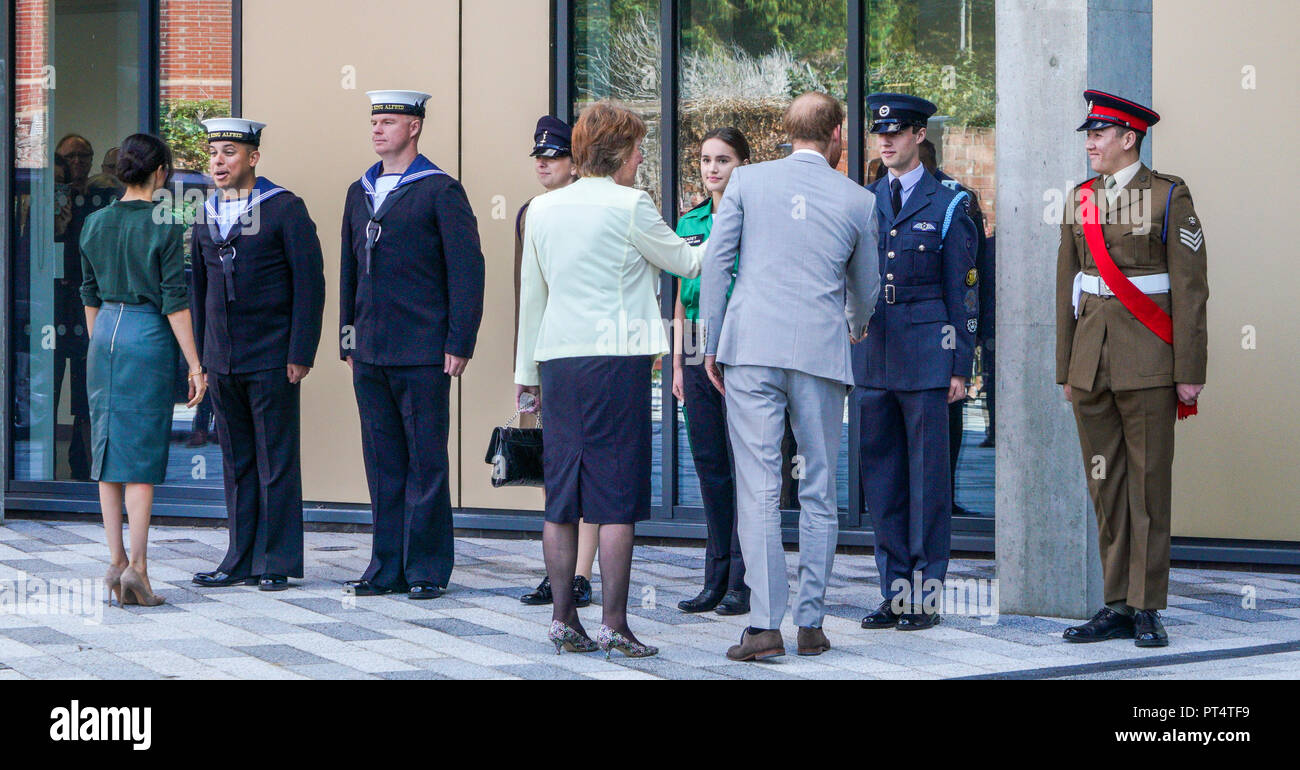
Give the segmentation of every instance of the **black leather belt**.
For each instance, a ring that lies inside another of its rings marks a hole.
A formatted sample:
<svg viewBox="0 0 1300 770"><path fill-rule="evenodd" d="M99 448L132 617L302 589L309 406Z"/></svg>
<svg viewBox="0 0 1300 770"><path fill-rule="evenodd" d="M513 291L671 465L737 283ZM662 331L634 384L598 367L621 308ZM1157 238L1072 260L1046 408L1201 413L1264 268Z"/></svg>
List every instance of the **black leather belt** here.
<svg viewBox="0 0 1300 770"><path fill-rule="evenodd" d="M913 286L897 286L893 284L885 284L883 290L885 304L891 304L906 303L943 298L943 290L941 285L937 284Z"/></svg>

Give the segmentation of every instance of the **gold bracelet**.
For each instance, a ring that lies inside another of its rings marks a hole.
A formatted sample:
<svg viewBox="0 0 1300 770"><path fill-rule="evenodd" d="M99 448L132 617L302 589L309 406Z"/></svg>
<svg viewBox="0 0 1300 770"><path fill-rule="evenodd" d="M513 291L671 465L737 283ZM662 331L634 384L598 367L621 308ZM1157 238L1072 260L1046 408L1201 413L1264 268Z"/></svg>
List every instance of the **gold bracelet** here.
<svg viewBox="0 0 1300 770"><path fill-rule="evenodd" d="M190 371L188 376L192 378L192 377L204 374L203 369L198 369L200 370Z"/></svg>

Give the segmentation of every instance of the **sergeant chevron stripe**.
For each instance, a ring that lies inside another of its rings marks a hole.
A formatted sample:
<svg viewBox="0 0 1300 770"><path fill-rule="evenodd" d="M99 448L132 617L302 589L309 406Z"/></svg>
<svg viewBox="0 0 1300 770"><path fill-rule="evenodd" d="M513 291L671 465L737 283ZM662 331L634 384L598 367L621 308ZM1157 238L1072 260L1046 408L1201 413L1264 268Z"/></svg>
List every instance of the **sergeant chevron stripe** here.
<svg viewBox="0 0 1300 770"><path fill-rule="evenodd" d="M1194 251L1198 250L1203 243L1203 232L1201 228L1191 231L1185 228L1179 228L1181 242L1190 249Z"/></svg>

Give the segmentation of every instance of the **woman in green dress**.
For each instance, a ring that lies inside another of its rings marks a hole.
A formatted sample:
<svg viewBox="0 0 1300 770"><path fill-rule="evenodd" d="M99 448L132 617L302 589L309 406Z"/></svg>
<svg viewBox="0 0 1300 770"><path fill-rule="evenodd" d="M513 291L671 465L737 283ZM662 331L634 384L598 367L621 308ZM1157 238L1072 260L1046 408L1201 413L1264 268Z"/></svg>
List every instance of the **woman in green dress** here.
<svg viewBox="0 0 1300 770"><path fill-rule="evenodd" d="M697 330L700 279L681 279L674 315L673 394L683 406L688 437L699 482L707 526L705 585L696 597L679 602L679 610L690 613L715 610L724 615L739 615L749 611L749 592L744 582L745 569L738 538L735 510L735 488L723 397L710 382L704 368L702 336ZM733 169L750 161L750 147L744 135L733 127L714 129L705 135L700 148L700 168L702 180L709 197L681 217L676 232L695 246L707 239Z"/></svg>
<svg viewBox="0 0 1300 770"><path fill-rule="evenodd" d="M165 185L173 167L170 150L162 140L149 134L134 134L122 141L115 173L127 187L121 199L87 217L80 240L83 271L81 295L90 334L87 381L91 420L92 478L97 481L111 561L105 585L121 602L155 606L164 601L152 591L147 574L146 555L154 486L165 481L173 407L173 382L178 344L188 364L188 407L197 406L207 389L192 329L183 251L184 224L173 219L162 203L153 202L154 192ZM131 546L129 560L122 539L122 513L124 505L128 513Z"/></svg>

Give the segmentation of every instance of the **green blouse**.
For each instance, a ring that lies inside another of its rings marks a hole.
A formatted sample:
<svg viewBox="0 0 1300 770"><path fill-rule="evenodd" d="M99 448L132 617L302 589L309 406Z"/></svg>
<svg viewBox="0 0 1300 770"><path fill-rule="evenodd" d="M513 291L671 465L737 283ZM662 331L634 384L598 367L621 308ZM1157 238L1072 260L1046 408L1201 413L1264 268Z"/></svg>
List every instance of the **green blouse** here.
<svg viewBox="0 0 1300 770"><path fill-rule="evenodd" d="M185 273L184 237L185 227L182 223L160 224L154 221L155 202L137 200L118 201L88 216L80 240L84 279L80 291L84 306L97 307L105 301L135 304L150 302L165 315L189 308L188 288Z"/></svg>
<svg viewBox="0 0 1300 770"><path fill-rule="evenodd" d="M693 245L697 245L707 240L710 234L713 220L712 201L710 197L680 217L676 229L677 234L686 239ZM700 278L679 278L681 282L680 289L680 297L687 320L698 321L699 307ZM734 286L735 265L732 266L733 284L728 289L728 299Z"/></svg>

